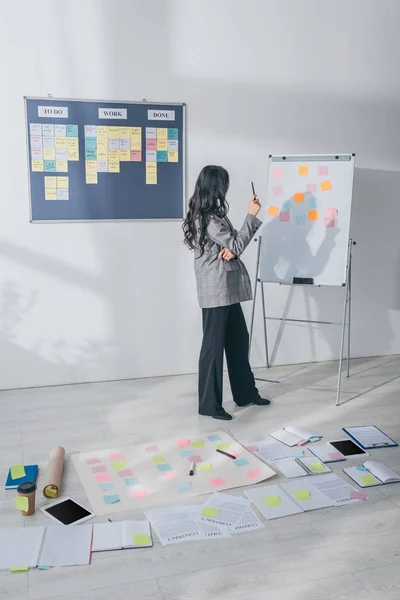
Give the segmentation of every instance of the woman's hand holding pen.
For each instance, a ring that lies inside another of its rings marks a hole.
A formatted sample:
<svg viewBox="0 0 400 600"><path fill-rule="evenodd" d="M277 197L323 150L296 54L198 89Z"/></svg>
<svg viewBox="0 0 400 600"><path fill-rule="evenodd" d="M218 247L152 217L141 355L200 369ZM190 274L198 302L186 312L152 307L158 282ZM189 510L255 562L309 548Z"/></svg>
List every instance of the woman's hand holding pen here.
<svg viewBox="0 0 400 600"><path fill-rule="evenodd" d="M225 248L223 248L220 252L218 256L219 259L222 259L221 258L229 262L231 260L235 258L235 256L229 249Z"/></svg>
<svg viewBox="0 0 400 600"><path fill-rule="evenodd" d="M254 194L250 200L248 206L248 213L254 216L257 216L261 208L261 205L258 199L256 194Z"/></svg>

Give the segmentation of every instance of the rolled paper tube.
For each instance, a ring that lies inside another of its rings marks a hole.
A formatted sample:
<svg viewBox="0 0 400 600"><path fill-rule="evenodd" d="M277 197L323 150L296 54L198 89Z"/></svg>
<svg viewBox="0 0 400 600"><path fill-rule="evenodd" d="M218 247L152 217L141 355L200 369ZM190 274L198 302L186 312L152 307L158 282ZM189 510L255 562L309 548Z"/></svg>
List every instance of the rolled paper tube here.
<svg viewBox="0 0 400 600"><path fill-rule="evenodd" d="M65 451L64 447L56 447L51 450L43 490L43 495L48 498L57 498L60 493L62 475L64 463Z"/></svg>

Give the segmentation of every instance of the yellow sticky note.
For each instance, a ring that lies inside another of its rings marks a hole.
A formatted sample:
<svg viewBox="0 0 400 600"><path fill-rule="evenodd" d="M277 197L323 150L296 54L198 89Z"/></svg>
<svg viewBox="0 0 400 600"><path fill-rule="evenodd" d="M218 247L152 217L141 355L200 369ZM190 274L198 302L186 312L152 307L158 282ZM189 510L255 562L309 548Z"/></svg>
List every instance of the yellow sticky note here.
<svg viewBox="0 0 400 600"><path fill-rule="evenodd" d="M11 572L22 572L30 570L28 566L15 566L17 567L12 567L8 570Z"/></svg>
<svg viewBox="0 0 400 600"><path fill-rule="evenodd" d="M122 161L130 161L130 150L120 150L119 153L119 160Z"/></svg>
<svg viewBox="0 0 400 600"><path fill-rule="evenodd" d="M13 480L22 478L26 476L26 474L25 469L23 465L18 465L10 467L11 477Z"/></svg>
<svg viewBox="0 0 400 600"><path fill-rule="evenodd" d="M108 160L114 162L120 161L119 160L119 150L109 150L108 153Z"/></svg>
<svg viewBox="0 0 400 600"><path fill-rule="evenodd" d="M168 149L168 140L164 139L158 139L157 137L157 146L156 146L158 151L167 151Z"/></svg>
<svg viewBox="0 0 400 600"><path fill-rule="evenodd" d="M325 180L327 181L321 181L320 183L320 187L321 191L327 191L332 189L332 186L330 180Z"/></svg>
<svg viewBox="0 0 400 600"><path fill-rule="evenodd" d="M323 464L319 461L316 462L310 465L310 469L314 472L322 472L325 470Z"/></svg>
<svg viewBox="0 0 400 600"><path fill-rule="evenodd" d="M131 150L141 150L142 148L142 144L141 140L142 134L142 129L139 127L132 127L131 130Z"/></svg>
<svg viewBox="0 0 400 600"><path fill-rule="evenodd" d="M311 221L317 221L319 216L319 214L318 210L309 210L308 213L308 220Z"/></svg>
<svg viewBox="0 0 400 600"><path fill-rule="evenodd" d="M268 210L268 215L273 217L277 216L279 212L279 208L276 206L270 206Z"/></svg>
<svg viewBox="0 0 400 600"><path fill-rule="evenodd" d="M93 173L87 173L86 171L86 184L97 184L98 182L98 177L97 172Z"/></svg>
<svg viewBox="0 0 400 600"><path fill-rule="evenodd" d="M122 460L118 461L116 461L112 463L113 468L116 470L120 470L125 469L127 468L127 464L126 461Z"/></svg>
<svg viewBox="0 0 400 600"><path fill-rule="evenodd" d="M32 160L32 171L35 172L43 172L44 170L44 164L43 160Z"/></svg>
<svg viewBox="0 0 400 600"><path fill-rule="evenodd" d="M68 137L66 138L67 144L67 149L74 150L78 150L79 148L79 144L78 137Z"/></svg>
<svg viewBox="0 0 400 600"><path fill-rule="evenodd" d="M55 148L58 149L62 149L67 148L67 138L65 137L55 137Z"/></svg>
<svg viewBox="0 0 400 600"><path fill-rule="evenodd" d="M191 446L194 447L203 447L204 445L204 441L200 440L195 440L191 442Z"/></svg>
<svg viewBox="0 0 400 600"><path fill-rule="evenodd" d="M85 161L86 174L87 173L96 173L97 171L97 165L96 161Z"/></svg>
<svg viewBox="0 0 400 600"><path fill-rule="evenodd" d="M44 176L45 184L45 188L50 188L55 189L57 186L57 177Z"/></svg>
<svg viewBox="0 0 400 600"><path fill-rule="evenodd" d="M107 126L97 126L96 131L97 139L98 141L99 137L108 137L108 130Z"/></svg>
<svg viewBox="0 0 400 600"><path fill-rule="evenodd" d="M178 162L178 151L168 151L168 162Z"/></svg>
<svg viewBox="0 0 400 600"><path fill-rule="evenodd" d="M274 507L281 506L281 504L282 504L279 496L268 496L264 498L264 500L268 507Z"/></svg>
<svg viewBox="0 0 400 600"><path fill-rule="evenodd" d="M299 166L298 169L298 175L301 176L307 176L309 172L308 166Z"/></svg>
<svg viewBox="0 0 400 600"><path fill-rule="evenodd" d="M97 149L102 148L108 148L108 137L103 135L97 137L96 140Z"/></svg>
<svg viewBox="0 0 400 600"><path fill-rule="evenodd" d="M360 480L366 485L374 484L376 483L380 483L373 475L369 474L366 475L362 476L361 475Z"/></svg>
<svg viewBox="0 0 400 600"><path fill-rule="evenodd" d="M205 507L201 513L204 516L212 517L213 518L217 516L219 512L219 509L217 508L209 507Z"/></svg>
<svg viewBox="0 0 400 600"><path fill-rule="evenodd" d="M120 138L130 138L131 134L131 128L129 127L120 127L120 131L119 134Z"/></svg>
<svg viewBox="0 0 400 600"><path fill-rule="evenodd" d="M57 200L57 190L53 188L45 188L45 200Z"/></svg>
<svg viewBox="0 0 400 600"><path fill-rule="evenodd" d="M68 149L67 152L68 161L79 161L79 150L74 150Z"/></svg>
<svg viewBox="0 0 400 600"><path fill-rule="evenodd" d="M198 468L199 471L202 472L207 472L213 470L213 468L211 464L207 463L199 463Z"/></svg>
<svg viewBox="0 0 400 600"><path fill-rule="evenodd" d="M163 456L154 456L153 458L152 456L152 461L156 464L168 463L165 457Z"/></svg>
<svg viewBox="0 0 400 600"><path fill-rule="evenodd" d="M220 450L226 450L231 446L227 443L221 443L217 445L217 448Z"/></svg>
<svg viewBox="0 0 400 600"><path fill-rule="evenodd" d="M134 545L141 546L151 546L152 544L151 538L150 535L146 534L134 534L133 537L133 541Z"/></svg>
<svg viewBox="0 0 400 600"><path fill-rule="evenodd" d="M97 147L97 160L108 160L108 150L106 146L102 147Z"/></svg>
<svg viewBox="0 0 400 600"><path fill-rule="evenodd" d="M119 173L120 171L120 162L118 161L113 161L109 160L108 167L108 172L113 173Z"/></svg>
<svg viewBox="0 0 400 600"><path fill-rule="evenodd" d="M296 500L301 500L306 501L311 499L311 496L309 491L307 490L295 490L294 494Z"/></svg>
<svg viewBox="0 0 400 600"><path fill-rule="evenodd" d="M120 136L120 127L116 126L108 126L108 137L111 138L119 138Z"/></svg>
<svg viewBox="0 0 400 600"><path fill-rule="evenodd" d="M68 161L66 160L56 160L56 171L59 172L68 172Z"/></svg>
<svg viewBox="0 0 400 600"><path fill-rule="evenodd" d="M27 497L23 496L18 496L14 498L15 504L17 509L25 512L28 511L29 505L29 501Z"/></svg>
<svg viewBox="0 0 400 600"><path fill-rule="evenodd" d="M166 128L157 128L157 133L156 131L157 139L163 140L167 140L168 138L168 129Z"/></svg>
<svg viewBox="0 0 400 600"><path fill-rule="evenodd" d="M43 151L43 156L44 160L55 160L56 157L55 150L54 148L44 148Z"/></svg>
<svg viewBox="0 0 400 600"><path fill-rule="evenodd" d="M146 162L146 184L157 184L157 163L155 162Z"/></svg>
<svg viewBox="0 0 400 600"><path fill-rule="evenodd" d="M69 182L68 177L57 177L52 179L56 179L57 183L57 188L68 188L69 186Z"/></svg>
<svg viewBox="0 0 400 600"><path fill-rule="evenodd" d="M304 199L305 194L303 193L298 192L294 194L293 199L294 202L301 203L305 200Z"/></svg>

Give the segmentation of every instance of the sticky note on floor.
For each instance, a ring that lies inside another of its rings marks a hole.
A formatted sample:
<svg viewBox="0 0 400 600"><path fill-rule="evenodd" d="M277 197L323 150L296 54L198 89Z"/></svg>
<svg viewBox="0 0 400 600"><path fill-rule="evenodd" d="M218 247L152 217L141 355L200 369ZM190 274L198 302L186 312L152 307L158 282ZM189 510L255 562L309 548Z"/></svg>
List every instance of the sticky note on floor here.
<svg viewBox="0 0 400 600"><path fill-rule="evenodd" d="M125 469L127 468L127 464L126 461L122 460L114 462L113 461L112 465L115 470L120 470Z"/></svg>
<svg viewBox="0 0 400 600"><path fill-rule="evenodd" d="M29 505L29 501L27 497L23 496L18 496L14 498L15 504L17 509L25 512L28 511Z"/></svg>
<svg viewBox="0 0 400 600"><path fill-rule="evenodd" d="M354 490L350 493L350 498L363 501L364 500L367 498L367 495L364 493Z"/></svg>
<svg viewBox="0 0 400 600"><path fill-rule="evenodd" d="M263 499L268 507L274 507L281 506L281 504L282 504L280 499L279 496L268 496Z"/></svg>
<svg viewBox="0 0 400 600"><path fill-rule="evenodd" d="M278 215L279 211L279 207L277 206L270 206L268 209L268 215L274 217Z"/></svg>
<svg viewBox="0 0 400 600"><path fill-rule="evenodd" d="M217 508L209 507L205 507L201 513L201 515L206 516L213 518L214 518L218 515L219 511L219 509Z"/></svg>
<svg viewBox="0 0 400 600"><path fill-rule="evenodd" d="M26 475L25 469L23 465L15 465L10 468L10 471L12 480L19 479L25 477Z"/></svg>
<svg viewBox="0 0 400 600"><path fill-rule="evenodd" d="M367 475L361 476L360 479L365 485L369 485L377 483L380 483L378 479L376 479L373 475L369 474Z"/></svg>
<svg viewBox="0 0 400 600"><path fill-rule="evenodd" d="M305 194L303 193L298 192L294 194L293 198L293 202L300 203L301 203L305 200L304 199Z"/></svg>
<svg viewBox="0 0 400 600"><path fill-rule="evenodd" d="M177 446L180 448L184 448L190 445L190 443L188 439L181 439L177 440Z"/></svg>
<svg viewBox="0 0 400 600"><path fill-rule="evenodd" d="M322 472L326 469L324 469L324 465L319 461L316 462L310 465L311 470L314 472Z"/></svg>
<svg viewBox="0 0 400 600"><path fill-rule="evenodd" d="M192 441L191 444L192 447L202 447L204 446L204 442L201 440L194 440L196 441Z"/></svg>
<svg viewBox="0 0 400 600"><path fill-rule="evenodd" d="M112 504L120 502L120 499L118 494L112 494L114 495L110 495L104 496L104 502L109 505Z"/></svg>
<svg viewBox="0 0 400 600"><path fill-rule="evenodd" d="M298 169L298 175L300 176L304 176L308 175L309 169L308 171L308 166L299 166Z"/></svg>
<svg viewBox="0 0 400 600"><path fill-rule="evenodd" d="M218 441L221 439L219 435L215 434L207 436L209 441L211 442Z"/></svg>
<svg viewBox="0 0 400 600"><path fill-rule="evenodd" d="M325 180L327 181L321 181L320 183L320 187L321 191L327 191L332 189L332 186L330 180Z"/></svg>
<svg viewBox="0 0 400 600"><path fill-rule="evenodd" d="M212 464L208 463L200 463L198 467L198 470L201 472L207 472L213 470L213 468Z"/></svg>
<svg viewBox="0 0 400 600"><path fill-rule="evenodd" d="M22 572L30 570L28 566L15 566L17 567L12 567L8 570L11 572Z"/></svg>
<svg viewBox="0 0 400 600"><path fill-rule="evenodd" d="M133 537L133 541L134 545L141 546L151 546L152 544L151 538L150 535L146 534L134 534Z"/></svg>
<svg viewBox="0 0 400 600"><path fill-rule="evenodd" d="M230 447L228 443L221 443L217 445L217 448L221 450L226 450Z"/></svg>
<svg viewBox="0 0 400 600"><path fill-rule="evenodd" d="M294 495L295 495L295 499L301 501L305 501L310 500L311 496L309 491L307 490L295 490Z"/></svg>
<svg viewBox="0 0 400 600"><path fill-rule="evenodd" d="M152 461L156 464L167 463L167 461L165 457L163 456L154 456L153 458L152 456Z"/></svg>
<svg viewBox="0 0 400 600"><path fill-rule="evenodd" d="M291 450L291 456L296 458L303 457L304 455L303 451L300 449L295 449Z"/></svg>

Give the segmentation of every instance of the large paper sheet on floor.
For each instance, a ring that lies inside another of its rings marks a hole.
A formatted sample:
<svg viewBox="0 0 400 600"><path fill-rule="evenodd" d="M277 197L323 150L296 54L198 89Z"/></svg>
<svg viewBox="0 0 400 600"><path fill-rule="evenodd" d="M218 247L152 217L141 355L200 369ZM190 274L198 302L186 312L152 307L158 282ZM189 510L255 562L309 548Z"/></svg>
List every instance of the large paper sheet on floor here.
<svg viewBox="0 0 400 600"><path fill-rule="evenodd" d="M247 450L226 432L218 431L207 435L199 435L189 438L174 438L154 444L150 444L122 447L75 455L72 459L92 507L97 514L104 514L149 506L172 501L181 501L186 498L257 483L272 477L275 472ZM217 452L217 448L236 456L235 460ZM189 476L191 462L195 463L195 476Z"/></svg>

